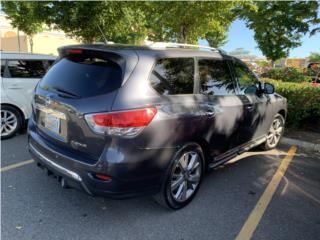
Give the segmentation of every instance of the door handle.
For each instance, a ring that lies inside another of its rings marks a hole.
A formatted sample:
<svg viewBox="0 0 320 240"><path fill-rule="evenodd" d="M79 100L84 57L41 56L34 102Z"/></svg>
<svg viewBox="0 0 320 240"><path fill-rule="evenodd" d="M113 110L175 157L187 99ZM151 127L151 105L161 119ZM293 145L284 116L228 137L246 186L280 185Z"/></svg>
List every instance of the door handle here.
<svg viewBox="0 0 320 240"><path fill-rule="evenodd" d="M10 86L12 87L8 87L8 89L22 89L22 87L17 87L19 86L14 87L16 86Z"/></svg>
<svg viewBox="0 0 320 240"><path fill-rule="evenodd" d="M208 111L204 114L208 117L210 117L210 118L215 116L215 111L213 110L209 110L211 111Z"/></svg>
<svg viewBox="0 0 320 240"><path fill-rule="evenodd" d="M10 84L8 87L8 89L22 89L22 87L18 84Z"/></svg>
<svg viewBox="0 0 320 240"><path fill-rule="evenodd" d="M246 109L249 111L253 111L254 109L254 105L252 104L248 105L247 104Z"/></svg>

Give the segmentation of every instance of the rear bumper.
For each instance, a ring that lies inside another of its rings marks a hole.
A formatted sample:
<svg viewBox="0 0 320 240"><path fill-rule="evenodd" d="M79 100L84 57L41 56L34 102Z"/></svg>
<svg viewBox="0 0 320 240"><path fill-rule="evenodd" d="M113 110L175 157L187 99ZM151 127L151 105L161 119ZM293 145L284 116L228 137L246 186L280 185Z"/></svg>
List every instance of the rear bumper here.
<svg viewBox="0 0 320 240"><path fill-rule="evenodd" d="M115 198L126 198L139 196L156 194L160 189L164 174L167 166L165 162L170 160L170 155L175 153L175 149L138 149L129 153L122 151L119 145L119 151L123 156L122 161L117 161L106 156L112 156L109 151L114 155L114 149L106 149L96 164L92 165L81 162L64 154L52 143L37 133L35 126L29 121L28 140L29 151L34 160L40 165L54 173L58 178L63 178L68 185L74 188L82 190L88 194L93 195ZM93 173L99 173L113 177L111 181L104 181L94 178ZM159 151L162 152L161 156L166 156L166 159L159 159ZM138 162L132 162L132 159L139 159L139 155L142 160Z"/></svg>
<svg viewBox="0 0 320 240"><path fill-rule="evenodd" d="M49 170L55 172L57 176L71 179L81 186L81 189L85 190L89 195L93 195L92 194L83 181L79 174L64 167L56 163L48 158L42 154L31 144L29 144L29 151L33 157L42 167L46 166Z"/></svg>

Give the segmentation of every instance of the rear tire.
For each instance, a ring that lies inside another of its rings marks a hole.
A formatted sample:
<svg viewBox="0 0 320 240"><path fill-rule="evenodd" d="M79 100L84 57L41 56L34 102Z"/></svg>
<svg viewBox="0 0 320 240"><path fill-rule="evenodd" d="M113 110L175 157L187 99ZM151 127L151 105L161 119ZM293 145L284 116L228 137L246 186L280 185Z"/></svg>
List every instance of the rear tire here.
<svg viewBox="0 0 320 240"><path fill-rule="evenodd" d="M280 114L276 114L276 115L270 127L269 131L267 135L267 139L261 146L261 147L263 150L267 150L274 149L279 143L283 134L284 130L285 121L283 116Z"/></svg>
<svg viewBox="0 0 320 240"><path fill-rule="evenodd" d="M163 185L160 192L154 197L157 202L164 207L176 210L181 208L185 206L190 203L195 196L200 186L203 177L204 171L204 158L203 153L201 148L198 144L194 143L189 143L180 149L174 156L168 169L166 175Z"/></svg>
<svg viewBox="0 0 320 240"><path fill-rule="evenodd" d="M15 108L11 106L4 105L2 106L1 107L1 139L7 139L12 137L21 129L22 125L22 117L19 111Z"/></svg>

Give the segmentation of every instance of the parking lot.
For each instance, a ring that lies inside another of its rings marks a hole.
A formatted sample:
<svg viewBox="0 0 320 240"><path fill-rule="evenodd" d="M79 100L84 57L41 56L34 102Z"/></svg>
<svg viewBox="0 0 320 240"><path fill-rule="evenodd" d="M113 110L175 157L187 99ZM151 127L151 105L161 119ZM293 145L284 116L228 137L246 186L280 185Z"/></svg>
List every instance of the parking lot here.
<svg viewBox="0 0 320 240"><path fill-rule="evenodd" d="M192 203L180 211L170 211L159 206L151 197L123 200L113 200L90 196L72 189L62 189L56 180L46 176L45 172L34 165L27 150L26 133L11 139L2 141L1 191L2 195L1 202L1 222L2 239L158 239L236 239L246 239L248 229L241 231L242 227L255 229L251 239L320 239L320 155L315 153L308 153L297 149L283 177L277 170L280 165L286 157L291 146L282 146L275 150L264 152L257 150L241 155L224 166L209 172L205 178L198 194ZM276 174L281 182L278 186L270 183ZM274 193L267 191L270 186L276 188ZM265 211L261 208L261 204L267 204ZM256 218L258 214L262 215L262 219Z"/></svg>

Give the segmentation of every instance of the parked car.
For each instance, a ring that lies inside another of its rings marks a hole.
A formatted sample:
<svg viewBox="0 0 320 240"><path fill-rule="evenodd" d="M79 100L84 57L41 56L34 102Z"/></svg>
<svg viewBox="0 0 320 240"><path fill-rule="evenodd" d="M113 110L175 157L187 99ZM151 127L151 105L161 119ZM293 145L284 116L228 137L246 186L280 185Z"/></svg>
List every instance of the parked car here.
<svg viewBox="0 0 320 240"><path fill-rule="evenodd" d="M131 197L149 194L154 195L157 201L172 209L182 208L192 200L198 191L206 169L213 168L254 147L260 145L266 150L276 147L283 133L287 109L285 98L275 93L273 85L261 82L248 68L243 62L216 49L186 45L155 43L145 47L114 45L77 45L59 48L60 59L48 72L36 87L33 102L33 110L28 130L29 149L38 166L46 169L49 174L55 174L63 187L67 186L81 189L89 194L119 198Z"/></svg>
<svg viewBox="0 0 320 240"><path fill-rule="evenodd" d="M1 52L1 139L9 138L15 135L24 125L26 120L28 120L31 114L31 102L34 89L39 80L43 77L47 70L55 60L55 56L24 53Z"/></svg>

